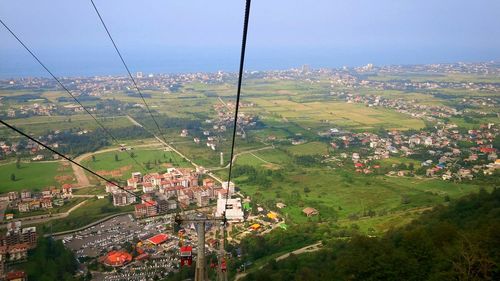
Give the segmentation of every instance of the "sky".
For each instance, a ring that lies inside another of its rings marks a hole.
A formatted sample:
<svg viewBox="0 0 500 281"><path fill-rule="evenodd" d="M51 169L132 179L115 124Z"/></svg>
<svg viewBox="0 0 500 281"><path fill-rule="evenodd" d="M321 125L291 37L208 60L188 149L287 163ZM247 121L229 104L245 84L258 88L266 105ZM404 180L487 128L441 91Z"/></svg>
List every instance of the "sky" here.
<svg viewBox="0 0 500 281"><path fill-rule="evenodd" d="M314 67L360 66L369 63L388 65L393 64L442 63L461 61L487 61L500 59L500 1L496 0L342 0L252 0L247 51L247 70L281 69L308 64ZM126 60L134 71L157 72L181 72L226 70L233 71L237 69L243 21L244 0L94 0ZM0 1L0 17L40 58L52 70L59 76L105 74L121 74L124 70L89 0ZM0 25L0 77L42 75L43 71L4 28Z"/></svg>

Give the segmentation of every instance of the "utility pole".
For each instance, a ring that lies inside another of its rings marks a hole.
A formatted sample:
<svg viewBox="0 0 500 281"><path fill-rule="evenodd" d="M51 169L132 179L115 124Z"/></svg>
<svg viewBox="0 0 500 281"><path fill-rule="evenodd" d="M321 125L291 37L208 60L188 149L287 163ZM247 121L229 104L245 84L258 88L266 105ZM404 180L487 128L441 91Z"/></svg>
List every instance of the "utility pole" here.
<svg viewBox="0 0 500 281"><path fill-rule="evenodd" d="M204 281L208 280L207 272L205 270L205 220L201 220L197 222L198 247L197 248L198 253L197 258L195 276L195 281ZM197 218L200 219L204 219L203 215L198 213Z"/></svg>
<svg viewBox="0 0 500 281"><path fill-rule="evenodd" d="M185 223L195 223L196 227L198 239L197 254L196 266L195 271L195 281L208 281L208 273L205 268L206 264L205 253L205 230L206 222L210 221L217 222L222 222L226 219L222 218L208 218L205 214L199 213L193 218L184 218L179 215L176 215L174 221L178 225Z"/></svg>
<svg viewBox="0 0 500 281"><path fill-rule="evenodd" d="M224 222L220 224L221 231L220 233L222 237L221 236L219 247L218 261L217 276L217 280L220 281L227 281L227 270L223 271L222 270L222 262L224 258L225 260L225 237L224 226Z"/></svg>

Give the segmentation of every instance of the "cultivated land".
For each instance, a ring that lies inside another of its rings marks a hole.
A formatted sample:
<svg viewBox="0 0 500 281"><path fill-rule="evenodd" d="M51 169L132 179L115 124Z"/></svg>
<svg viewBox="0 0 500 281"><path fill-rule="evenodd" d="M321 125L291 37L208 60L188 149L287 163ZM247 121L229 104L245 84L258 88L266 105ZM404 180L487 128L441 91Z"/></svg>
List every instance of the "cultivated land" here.
<svg viewBox="0 0 500 281"><path fill-rule="evenodd" d="M320 137L318 133L332 128L350 132L413 131L426 130L426 126L434 126L445 119L431 120L402 112L402 106L368 106L368 102L347 101L341 93L366 97L373 95L419 105L463 107L475 103L473 110L483 112L469 117L459 116L446 117L446 122L453 122L462 130L478 128L485 123L499 123L498 108L489 104L487 98L493 99L499 95L498 89L491 85L469 88L454 83L470 82L479 83L500 83L500 79L493 75L408 72L410 73L361 73L357 83L342 77L353 73L342 73L339 77L320 73L311 78L306 74L260 74L245 79L241 102L251 105L240 108L243 114L255 116L257 125L245 129L245 138L237 136L235 153L240 153L234 167L250 166L260 171L274 173L265 177L271 182L266 186L252 182L245 174L235 178L242 193L251 196L254 203L271 208L278 202L286 203L287 207L278 211L292 224L309 220L300 211L305 207L314 207L320 211L321 220L337 221L344 226L355 224L364 232L380 233L394 226L406 223L428 208L478 190L483 184L472 181L452 182L420 176L390 176L382 174L362 174L353 172L352 163L339 167L332 162L320 162L323 155L338 153L332 146L328 137ZM221 80L183 79L178 89L145 89L146 100L160 121L162 132L169 143L196 163L205 167L219 169L213 172L225 179L228 171L220 166L220 152L224 153L224 166L228 163L232 123L227 122L227 132L217 132L207 120L213 120L220 112L215 106L234 102L235 78ZM148 114L140 109L142 99L124 88L116 91L96 91L98 98L84 102L85 106L96 107L99 103L119 102L121 107L128 109L112 115L108 109L94 111L103 125L117 131L130 129L130 135L119 136L119 141L131 147L153 141L151 134L132 135L141 130L125 115L129 114L151 132L158 133ZM0 166L0 191L42 188L58 184L56 176L72 176L71 170L58 170L61 163L21 163L21 169L17 169L13 158L6 157L4 165ZM49 116L31 116L9 119L13 124L36 136L44 135L49 130L74 131L88 130L91 135L98 127L91 117L78 112L64 113L55 111ZM145 172L124 152L109 151L95 154L95 161L89 156L82 160L82 164L108 177L125 180L135 171ZM2 111L40 104L70 105L58 99L66 97L64 93L50 89L38 91L0 90ZM189 167L190 165L172 152L160 148L136 148L130 151L138 162L149 168L148 172L163 171L171 164ZM107 215L120 209L106 210L106 201L89 202L60 222L54 220L54 227L65 229L75 226L73 220L89 220ZM395 155L380 161L380 166L387 169L400 164L420 166L421 161ZM416 86L410 89L401 89L403 83L449 83L439 88ZM206 130L216 137L217 146L214 150L206 145L207 137L202 134ZM0 134L1 140L20 140L2 127ZM118 148L110 141L97 149ZM89 194L99 194L99 187L87 189ZM306 157L316 158L314 165L304 162ZM269 146L274 148L248 153L244 152ZM188 137L180 137L181 130L188 128ZM344 150L350 157L357 147ZM16 174L17 181L9 180L12 173ZM194 143L195 136L203 140L198 144ZM27 161L33 155L25 155L22 161ZM291 145L293 140L304 142L297 145ZM360 84L363 79L372 84ZM92 183L101 184L93 178Z"/></svg>
<svg viewBox="0 0 500 281"><path fill-rule="evenodd" d="M383 127L382 128L403 130L412 129L419 129L424 127L424 123L420 120L410 118L401 114L387 110L368 108L362 105L341 103L339 102L318 102L302 103L286 100L248 99L257 104L259 109L282 118L286 122L294 122L304 127L311 128L333 126L349 127L355 129L365 130Z"/></svg>

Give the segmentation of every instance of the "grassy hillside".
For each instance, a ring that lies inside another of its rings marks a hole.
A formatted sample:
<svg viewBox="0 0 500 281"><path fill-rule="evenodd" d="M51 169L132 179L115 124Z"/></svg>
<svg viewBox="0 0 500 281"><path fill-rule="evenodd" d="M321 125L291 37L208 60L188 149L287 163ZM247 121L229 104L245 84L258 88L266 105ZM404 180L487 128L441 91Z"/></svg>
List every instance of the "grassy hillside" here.
<svg viewBox="0 0 500 281"><path fill-rule="evenodd" d="M19 191L24 189L33 190L41 190L44 188L51 186L55 186L59 188L62 184L75 182L71 166L64 162L43 162L25 163L21 162L18 167L15 163L4 164L0 166L0 193L12 191ZM16 177L13 181L12 174Z"/></svg>
<svg viewBox="0 0 500 281"><path fill-rule="evenodd" d="M348 241L322 236L325 245L322 250L312 253L291 256L284 260L277 262L273 261L260 270L251 272L243 280L357 280L499 280L500 250L500 190L496 189L489 193L482 191L478 194L471 195L459 200L448 207L439 207L432 211L426 213L408 226L391 231L381 237L371 237L355 235ZM260 244L250 243L253 248L246 248L246 255L254 255L272 243L272 239L266 239Z"/></svg>

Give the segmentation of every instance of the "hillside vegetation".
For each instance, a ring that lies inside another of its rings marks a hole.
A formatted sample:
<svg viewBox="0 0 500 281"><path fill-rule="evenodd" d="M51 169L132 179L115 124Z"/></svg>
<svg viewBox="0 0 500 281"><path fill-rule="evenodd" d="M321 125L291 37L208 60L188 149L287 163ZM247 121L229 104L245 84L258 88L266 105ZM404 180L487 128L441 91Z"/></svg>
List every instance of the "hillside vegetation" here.
<svg viewBox="0 0 500 281"><path fill-rule="evenodd" d="M260 270L248 274L243 280L366 280L500 280L500 213L500 190L495 189L490 193L484 191L465 197L446 207L437 207L432 211L425 213L418 219L405 227L392 230L381 237L370 237L355 234L350 240L329 239L323 236L324 248L314 253L295 255L279 262L273 260ZM267 245L258 245L265 249Z"/></svg>

